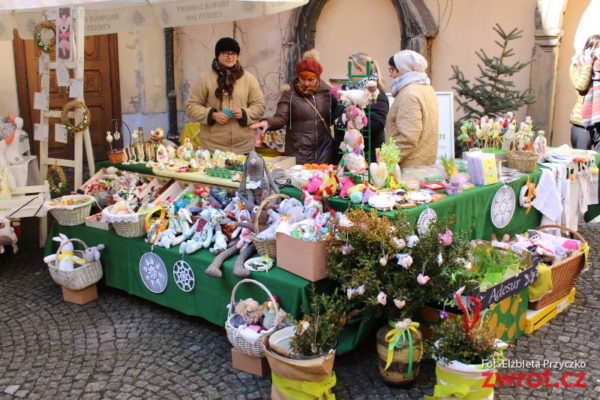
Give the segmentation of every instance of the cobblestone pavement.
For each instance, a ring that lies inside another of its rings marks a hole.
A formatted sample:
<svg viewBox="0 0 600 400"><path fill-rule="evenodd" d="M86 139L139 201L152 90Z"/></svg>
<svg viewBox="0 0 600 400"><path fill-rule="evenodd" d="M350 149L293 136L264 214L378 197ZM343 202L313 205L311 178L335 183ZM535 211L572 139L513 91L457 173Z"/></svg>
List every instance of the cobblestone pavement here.
<svg viewBox="0 0 600 400"><path fill-rule="evenodd" d="M42 251L36 247L36 223L25 220L24 229L30 233L20 240L21 250L14 256L10 251L0 256L0 399L269 399L270 378L260 378L232 369L230 357L230 347L223 329L203 321L134 297L121 291L101 286L99 300L83 306L63 302L60 289L50 278L42 259ZM595 284L600 276L600 271L591 269L579 281L575 304L531 335L522 337L508 352L509 358L523 360L579 360L587 363L585 368L552 370L554 381L562 372L584 372L586 388L500 388L496 390L497 400L534 399L600 399L600 347L597 340L600 329L599 302L600 286ZM433 392L434 374L433 365L424 365L414 387L407 389L392 388L383 384L377 373L374 339L370 339L352 353L337 357L335 367L338 381L335 391L338 399L418 399ZM580 232L591 242L593 263L599 266L600 225L581 225ZM530 372L535 370L523 368L511 371Z"/></svg>

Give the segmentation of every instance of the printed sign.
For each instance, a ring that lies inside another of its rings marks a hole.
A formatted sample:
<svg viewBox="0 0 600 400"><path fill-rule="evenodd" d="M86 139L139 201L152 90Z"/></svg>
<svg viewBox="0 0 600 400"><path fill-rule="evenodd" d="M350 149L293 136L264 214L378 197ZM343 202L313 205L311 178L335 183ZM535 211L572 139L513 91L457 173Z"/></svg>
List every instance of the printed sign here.
<svg viewBox="0 0 600 400"><path fill-rule="evenodd" d="M533 266L519 274L514 276L499 284L494 286L483 292L467 294L474 296L478 296L482 304L482 309L486 309L491 305L497 303L506 298L520 291L524 288L534 283L537 279L537 266Z"/></svg>
<svg viewBox="0 0 600 400"><path fill-rule="evenodd" d="M59 15L56 20L56 54L58 60L72 61L73 57L73 29L72 24L73 20L71 16L71 8L67 7L59 9L58 13Z"/></svg>

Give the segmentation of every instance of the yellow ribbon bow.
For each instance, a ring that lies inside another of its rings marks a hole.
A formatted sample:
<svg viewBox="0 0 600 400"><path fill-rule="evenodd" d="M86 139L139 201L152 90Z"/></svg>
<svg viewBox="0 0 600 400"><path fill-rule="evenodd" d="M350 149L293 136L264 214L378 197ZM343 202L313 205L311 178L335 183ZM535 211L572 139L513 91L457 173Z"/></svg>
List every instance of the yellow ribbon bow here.
<svg viewBox="0 0 600 400"><path fill-rule="evenodd" d="M71 262L80 264L85 263L84 259L79 257L75 257L73 251L61 251L58 257L58 261L66 260Z"/></svg>
<svg viewBox="0 0 600 400"><path fill-rule="evenodd" d="M331 389L336 385L336 376L334 372L329 377L317 382L302 381L284 378L279 376L272 372L272 381L279 391L285 395L296 400L314 400L318 399L329 400L335 400L336 398Z"/></svg>
<svg viewBox="0 0 600 400"><path fill-rule="evenodd" d="M388 369L392 362L395 348L402 348L408 342L409 349L408 354L409 356L407 374L408 379L412 377L412 370L414 354L412 335L409 331L417 332L419 326L419 322L411 322L406 330L402 330L398 329L393 321L389 321L390 326L395 327L385 335L385 339L388 344L388 348L386 364L384 371ZM422 342L420 345L421 354L423 353Z"/></svg>

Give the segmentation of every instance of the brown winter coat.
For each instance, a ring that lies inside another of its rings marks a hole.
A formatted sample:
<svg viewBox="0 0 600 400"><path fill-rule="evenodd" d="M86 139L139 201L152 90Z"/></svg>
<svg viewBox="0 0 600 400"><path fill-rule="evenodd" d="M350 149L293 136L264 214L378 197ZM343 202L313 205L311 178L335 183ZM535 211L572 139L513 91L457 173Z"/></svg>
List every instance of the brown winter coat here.
<svg viewBox="0 0 600 400"><path fill-rule="evenodd" d="M396 96L388 114L386 124L386 138L391 137L395 139L401 150L401 167L414 167L434 164L437 156L439 131L438 130L438 104L436 94L431 85L411 84L401 89Z"/></svg>
<svg viewBox="0 0 600 400"><path fill-rule="evenodd" d="M201 123L200 136L200 146L211 151L218 149L224 151L229 151L239 154L246 154L254 150L254 144L253 131L247 127L261 118L265 109L264 97L257 80L253 75L245 71L242 77L235 82L232 96L225 95L222 105L215 95L217 87L217 73L212 69L201 74L192 88L190 96L186 102L186 112L189 117ZM241 108L244 114L244 118L237 120L233 118L225 125L217 124L212 118L212 113L216 111L222 111L227 108Z"/></svg>
<svg viewBox="0 0 600 400"><path fill-rule="evenodd" d="M332 113L337 103L330 91L330 87L324 82L320 80L320 86L314 96L301 96L294 87L282 93L274 116L264 119L268 121L270 130L277 130L286 126L285 147L285 155L296 157L296 164L315 163L331 163L335 149L330 127L332 123ZM319 111L321 118L315 109ZM310 105L309 101L315 108Z"/></svg>

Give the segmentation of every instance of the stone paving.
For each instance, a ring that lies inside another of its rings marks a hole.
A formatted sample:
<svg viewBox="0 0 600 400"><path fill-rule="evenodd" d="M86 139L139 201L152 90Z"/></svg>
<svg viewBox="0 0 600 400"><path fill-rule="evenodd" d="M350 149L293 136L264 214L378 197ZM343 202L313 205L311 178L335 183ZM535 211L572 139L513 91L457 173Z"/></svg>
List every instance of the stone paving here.
<svg viewBox="0 0 600 400"><path fill-rule="evenodd" d="M230 347L223 329L203 321L137 298L118 290L99 285L99 300L83 306L63 302L60 289L51 279L42 260L42 250L36 247L37 223L25 219L19 254L13 255L10 249L0 257L0 399L269 399L271 382L269 378L259 378L231 368ZM564 372L585 372L585 388L498 388L495 395L498 400L537 399L600 399L600 347L597 340L600 329L600 286L595 284L600 276L600 271L591 269L579 281L575 304L531 335L522 337L507 353L509 358L523 360L585 361L586 368L551 370L554 382ZM420 399L423 395L432 394L434 379L433 364L424 365L414 386L409 389L390 388L378 376L374 341L372 337L351 353L337 357L335 367L338 381L335 391L338 399ZM596 224L582 224L579 231L591 242L593 264L599 265L600 226ZM504 372L530 372L535 370L515 368Z"/></svg>

